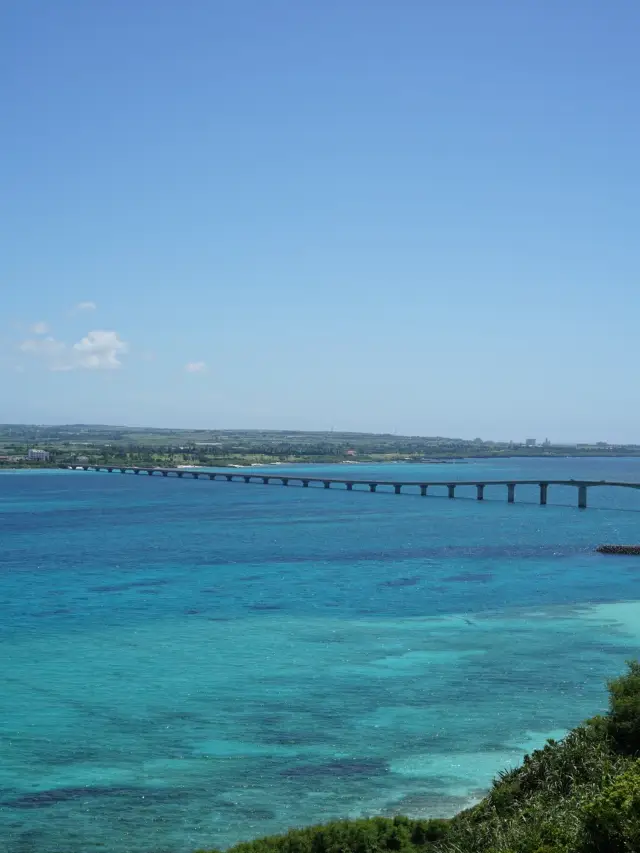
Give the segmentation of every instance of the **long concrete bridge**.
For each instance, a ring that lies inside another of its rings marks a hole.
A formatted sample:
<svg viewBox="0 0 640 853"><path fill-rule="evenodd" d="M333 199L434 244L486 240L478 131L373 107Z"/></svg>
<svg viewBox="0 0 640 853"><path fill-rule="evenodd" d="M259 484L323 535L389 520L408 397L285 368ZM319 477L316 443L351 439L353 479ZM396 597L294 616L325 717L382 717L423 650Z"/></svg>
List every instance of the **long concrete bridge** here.
<svg viewBox="0 0 640 853"><path fill-rule="evenodd" d="M374 493L378 487L392 487L397 495L404 489L417 488L421 496L426 496L431 487L445 487L449 498L454 499L457 487L475 487L478 501L484 500L485 488L497 486L506 487L507 502L514 503L516 486L537 486L539 490L539 504L546 505L549 486L566 486L575 487L577 491L577 504L579 508L587 508L587 491L589 487L617 487L640 490L640 483L607 481L588 481L568 479L550 480L517 480L430 481L360 480L309 476L305 474L279 473L253 473L246 471L212 471L199 469L126 466L105 464L100 465L60 466L66 469L77 470L114 472L152 475L199 478L250 483L277 484L284 486L295 483L307 488L311 485L322 486L326 489L336 486L352 490L356 487L363 487Z"/></svg>

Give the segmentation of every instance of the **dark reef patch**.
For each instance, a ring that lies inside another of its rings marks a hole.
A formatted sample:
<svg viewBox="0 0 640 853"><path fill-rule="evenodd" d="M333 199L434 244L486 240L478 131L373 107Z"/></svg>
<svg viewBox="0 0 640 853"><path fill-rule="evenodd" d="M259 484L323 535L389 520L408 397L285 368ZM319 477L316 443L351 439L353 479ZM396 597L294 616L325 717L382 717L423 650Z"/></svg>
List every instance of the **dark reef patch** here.
<svg viewBox="0 0 640 853"><path fill-rule="evenodd" d="M31 614L32 615L37 618L41 618L46 617L64 615L68 615L72 613L71 609L65 608L59 608L59 609L44 611L37 611Z"/></svg>
<svg viewBox="0 0 640 853"><path fill-rule="evenodd" d="M490 582L493 578L493 573L478 573L464 572L459 574L446 577L442 580L452 583L466 583L470 582L485 583Z"/></svg>
<svg viewBox="0 0 640 853"><path fill-rule="evenodd" d="M8 800L1 801L0 805L11 808L20 809L26 809L46 807L74 800L93 798L129 795L134 794L142 795L144 793L138 789L130 787L73 787L44 790L22 795Z"/></svg>
<svg viewBox="0 0 640 853"><path fill-rule="evenodd" d="M76 801L97 800L103 798L133 798L141 804L147 806L151 806L160 802L171 802L185 800L189 795L189 791L175 788L158 789L154 788L140 788L133 786L91 786L83 787L79 786L45 790L28 793L0 801L0 806L15 809L33 809L50 807L62 803Z"/></svg>
<svg viewBox="0 0 640 853"><path fill-rule="evenodd" d="M126 591L131 589L148 587L150 588L165 585L170 581L163 579L156 579L158 580L139 581L125 582L118 584L103 585L89 588L89 591L101 593L106 592L111 592Z"/></svg>
<svg viewBox="0 0 640 853"><path fill-rule="evenodd" d="M368 776L385 774L389 771L386 761L374 759L347 759L333 761L321 764L302 764L281 770L279 775L291 778L312 778Z"/></svg>
<svg viewBox="0 0 640 853"><path fill-rule="evenodd" d="M377 586L381 587L408 587L417 585L421 580L421 576L414 576L412 577L398 578L382 582Z"/></svg>

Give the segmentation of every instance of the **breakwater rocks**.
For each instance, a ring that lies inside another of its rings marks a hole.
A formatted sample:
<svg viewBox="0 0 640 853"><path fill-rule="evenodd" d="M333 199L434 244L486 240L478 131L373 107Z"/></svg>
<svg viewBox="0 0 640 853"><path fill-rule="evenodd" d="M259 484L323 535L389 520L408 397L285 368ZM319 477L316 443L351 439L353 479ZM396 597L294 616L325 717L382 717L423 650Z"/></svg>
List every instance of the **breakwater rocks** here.
<svg viewBox="0 0 640 853"><path fill-rule="evenodd" d="M640 545L599 545L596 550L598 553L620 555L640 555Z"/></svg>

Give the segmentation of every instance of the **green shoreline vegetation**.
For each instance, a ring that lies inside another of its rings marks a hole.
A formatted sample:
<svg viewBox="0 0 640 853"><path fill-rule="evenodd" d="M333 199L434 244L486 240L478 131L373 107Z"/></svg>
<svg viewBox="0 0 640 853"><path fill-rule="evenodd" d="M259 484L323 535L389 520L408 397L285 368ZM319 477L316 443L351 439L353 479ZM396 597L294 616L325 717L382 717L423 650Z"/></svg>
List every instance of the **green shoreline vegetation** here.
<svg viewBox="0 0 640 853"><path fill-rule="evenodd" d="M525 757L521 767L501 773L484 799L475 806L450 819L412 819L401 816L390 818L380 817L328 823L236 845L229 850L233 853L429 853L640 853L640 662L629 662L627 673L609 683L609 710L605 715L594 717L572 731L562 741L549 740L544 747Z"/></svg>
<svg viewBox="0 0 640 853"><path fill-rule="evenodd" d="M566 445L517 443L435 437L406 436L328 431L318 432L255 430L189 430L143 429L94 425L45 426L15 425L0 425L0 468L41 468L83 464L103 464L172 467L189 464L214 467L284 464L326 464L346 462L411 462L415 463L458 462L473 458L597 456L640 456L640 445L611 445L606 443ZM47 460L28 459L29 450L44 450L49 455Z"/></svg>

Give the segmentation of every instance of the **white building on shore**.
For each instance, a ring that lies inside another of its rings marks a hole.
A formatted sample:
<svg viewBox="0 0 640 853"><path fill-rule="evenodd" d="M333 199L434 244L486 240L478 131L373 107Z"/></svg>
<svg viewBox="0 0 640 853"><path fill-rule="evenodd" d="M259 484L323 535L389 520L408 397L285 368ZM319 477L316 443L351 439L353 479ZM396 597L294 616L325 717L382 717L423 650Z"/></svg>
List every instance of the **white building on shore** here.
<svg viewBox="0 0 640 853"><path fill-rule="evenodd" d="M27 457L29 461L48 461L51 454L47 451L39 449L29 449Z"/></svg>

